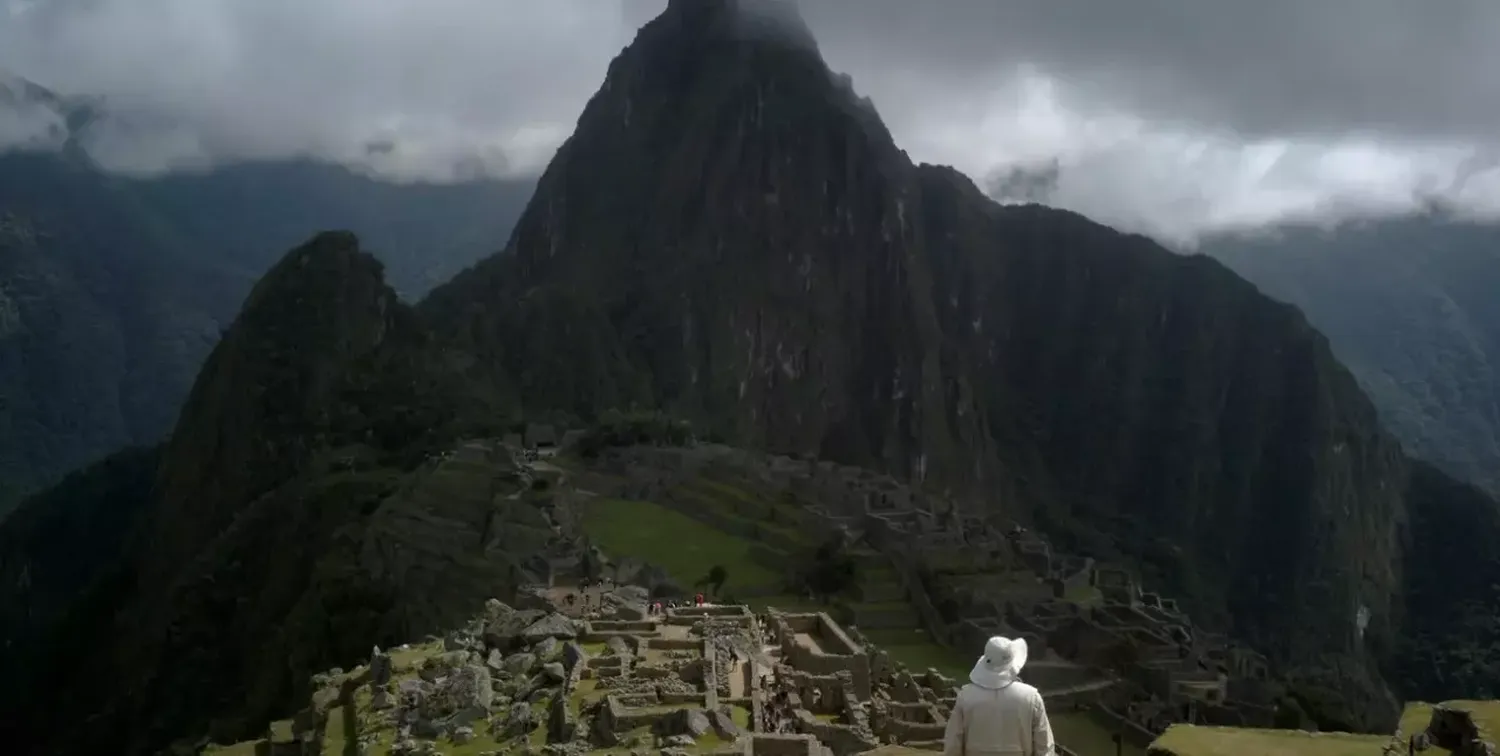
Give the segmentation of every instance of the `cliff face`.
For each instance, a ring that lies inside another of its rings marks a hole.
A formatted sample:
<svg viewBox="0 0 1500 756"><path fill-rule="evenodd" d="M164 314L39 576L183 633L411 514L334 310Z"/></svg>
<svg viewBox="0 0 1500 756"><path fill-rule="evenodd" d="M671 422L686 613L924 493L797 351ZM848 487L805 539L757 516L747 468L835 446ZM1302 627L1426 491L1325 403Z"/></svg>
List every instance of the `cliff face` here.
<svg viewBox="0 0 1500 756"><path fill-rule="evenodd" d="M1379 408L1383 420L1414 456L1431 461L1448 473L1500 493L1500 302L1492 295L1500 281L1500 226L1433 215L1350 224L1331 230L1297 227L1279 229L1275 236L1210 240L1203 248L1273 296L1299 306L1318 329L1327 334L1339 359L1350 368Z"/></svg>
<svg viewBox="0 0 1500 756"><path fill-rule="evenodd" d="M336 392L352 364L380 346L392 329L400 303L384 282L379 262L359 250L357 239L346 233L324 233L284 257L251 292L237 321L208 358L165 450L157 504L149 534L153 565L145 571L149 579L170 573L206 535L220 531L246 503L287 479L306 464L316 435L328 430Z"/></svg>
<svg viewBox="0 0 1500 756"><path fill-rule="evenodd" d="M549 375L598 375L603 353L614 385L645 380L649 397L738 442L875 466L964 493L973 503L1033 518L1094 554L1121 554L1143 563L1156 584L1191 601L1197 615L1250 639L1290 666L1322 669L1335 656L1354 679L1328 683L1352 691L1376 718L1393 713L1367 663L1370 650L1389 649L1398 611L1405 461L1354 382L1296 310L1271 301L1211 259L1176 256L1145 238L1123 235L1075 215L1034 207L998 207L953 170L913 165L894 144L873 109L825 66L803 28L759 11L766 3L674 3L621 54L541 182L506 251L435 291L422 312L480 361L514 375L545 356L507 337L519 310L559 291L596 304L587 321L593 363L550 363ZM585 402L568 407L585 416L601 406Z"/></svg>
<svg viewBox="0 0 1500 756"><path fill-rule="evenodd" d="M288 697L302 694L312 671L365 652L370 646L449 626L478 601L515 590L524 563L548 545L548 529L500 515L496 502L527 486L505 456L476 451L457 461L424 464L430 444L445 444L452 422L470 411L437 368L411 313L383 282L380 266L350 234L331 231L293 250L258 285L200 375L169 444L142 464L122 464L129 475L90 474L23 508L0 532L0 575L37 575L35 589L10 591L21 603L0 614L1 630L25 643L46 627L49 640L16 647L37 657L29 667L18 668L28 698L3 701L27 717L8 717L2 733L47 753L151 753L178 735L206 732L232 740L273 716ZM36 553L42 542L98 547L123 558L76 560L74 573ZM56 532L76 513L120 525L117 531ZM87 723L64 728L62 710L89 712ZM469 418L461 430L493 436L498 430Z"/></svg>
<svg viewBox="0 0 1500 756"><path fill-rule="evenodd" d="M817 453L966 484L981 482L990 456L976 412L959 417L945 410L945 369L935 314L926 290L932 283L916 219L915 173L871 108L826 68L807 34L776 19L746 18L733 2L675 3L612 63L604 86L586 107L575 132L548 168L505 253L436 290L422 308L446 332L464 335L463 348L485 354L520 347L520 352L485 360L517 375L556 355L552 343L529 345L504 337L521 312L546 296L592 302L584 332L604 346L582 351L573 363L550 362L553 381L585 374L619 389L614 397L588 393L567 408L588 416L623 397L644 399L695 416L732 440L792 453Z"/></svg>
<svg viewBox="0 0 1500 756"><path fill-rule="evenodd" d="M1438 700L1446 690L1461 690L1477 699L1499 697L1500 663L1500 554L1494 547L1500 540L1500 504L1477 487L1454 480L1427 463L1414 462L1407 495L1410 517L1405 595L1407 623L1399 651L1392 663L1393 678L1412 700Z"/></svg>

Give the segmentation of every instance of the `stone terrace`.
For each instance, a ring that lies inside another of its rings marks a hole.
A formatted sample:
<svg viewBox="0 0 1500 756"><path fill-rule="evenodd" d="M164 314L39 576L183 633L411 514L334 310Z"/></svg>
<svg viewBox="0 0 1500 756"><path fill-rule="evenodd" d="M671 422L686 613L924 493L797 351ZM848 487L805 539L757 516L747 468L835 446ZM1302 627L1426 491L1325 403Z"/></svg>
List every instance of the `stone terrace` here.
<svg viewBox="0 0 1500 756"><path fill-rule="evenodd" d="M1034 660L1027 675L1055 705L1072 712L1064 721L1122 735L1136 754L1169 725L1178 722L1230 726L1269 727L1281 688L1272 680L1265 657L1197 627L1170 599L1142 589L1131 572L1081 555L1057 553L1043 536L1004 519L963 514L955 503L866 469L706 445L685 449L630 449L618 451L613 465L639 480L654 481L630 493L647 497L683 487L730 487L742 501L795 502L802 516L778 509L765 528L765 513L745 505L731 514L759 524L749 536L775 545L777 559L793 548L782 528L794 529L803 545L841 533L852 543L862 580L855 597L836 606L838 618L857 630L861 637L913 662L942 656L917 647L935 644L960 649L978 648L994 633L1027 639ZM701 507L679 510L715 525L745 528L744 523L728 523ZM949 654L940 667L959 675L963 654Z"/></svg>

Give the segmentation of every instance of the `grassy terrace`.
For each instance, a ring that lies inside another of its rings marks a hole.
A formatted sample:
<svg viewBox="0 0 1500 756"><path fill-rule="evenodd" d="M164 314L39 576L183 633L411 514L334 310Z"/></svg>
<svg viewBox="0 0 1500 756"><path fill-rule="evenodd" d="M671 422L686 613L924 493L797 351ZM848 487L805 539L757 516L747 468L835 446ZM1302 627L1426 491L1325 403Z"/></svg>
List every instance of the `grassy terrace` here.
<svg viewBox="0 0 1500 756"><path fill-rule="evenodd" d="M780 595L746 596L735 587L773 584L780 576L748 558L751 545L770 546L724 532L686 515L652 502L601 498L588 504L582 522L589 537L610 555L635 557L660 566L682 585L691 586L715 565L723 565L729 574L725 589L758 610L771 605L786 611L829 611L836 614L836 607L810 603L805 598ZM795 504L757 499L732 484L700 478L675 492L712 509L719 516L776 531L813 548L812 539L793 525L801 515ZM924 629L918 627L887 629L860 629L869 640L914 671L933 668L961 682L966 680L974 658L934 641ZM1058 740L1084 756L1114 756L1113 731L1087 712L1057 712L1051 717ZM860 558L862 583L896 583L899 579L893 567L868 553ZM886 610L912 609L906 601L881 601L855 605L864 608ZM1125 746L1123 756L1142 756L1142 749ZM963 566L977 572L990 566L963 562Z"/></svg>
<svg viewBox="0 0 1500 756"><path fill-rule="evenodd" d="M1389 735L1368 735L1345 733L1313 733L1297 730L1282 730L1173 725L1152 746L1152 751L1175 756L1379 756L1390 739Z"/></svg>
<svg viewBox="0 0 1500 756"><path fill-rule="evenodd" d="M724 590L735 593L737 587L772 584L779 580L780 576L749 558L752 543L712 528L695 519L653 502L621 499L597 499L588 503L584 513L584 528L587 535L609 555L635 557L659 566L684 587L691 587L715 565L722 565L729 575Z"/></svg>

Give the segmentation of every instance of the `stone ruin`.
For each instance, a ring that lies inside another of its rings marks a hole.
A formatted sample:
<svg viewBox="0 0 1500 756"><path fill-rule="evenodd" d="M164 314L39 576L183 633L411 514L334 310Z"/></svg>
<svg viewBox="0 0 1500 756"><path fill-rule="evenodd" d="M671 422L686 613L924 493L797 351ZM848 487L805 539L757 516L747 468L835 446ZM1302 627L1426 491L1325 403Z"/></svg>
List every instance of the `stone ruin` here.
<svg viewBox="0 0 1500 756"><path fill-rule="evenodd" d="M1402 728L1398 728L1384 750L1386 756L1417 753L1441 753L1456 756L1496 756L1496 737L1489 727L1500 720L1500 701L1454 701L1440 704L1408 703L1401 720ZM1411 732L1404 730L1410 724Z"/></svg>
<svg viewBox="0 0 1500 756"><path fill-rule="evenodd" d="M898 581L881 587L890 594L875 600L887 605L904 600L908 607L877 612L852 606L846 617L860 628L879 628L897 615L908 616L936 642L961 649L978 648L993 634L1027 639L1034 661L1027 677L1054 703L1088 710L1105 727L1120 733L1133 745L1143 747L1172 723L1269 728L1281 691L1264 656L1194 624L1172 599L1143 589L1132 572L1082 555L1058 553L1042 535L1002 518L965 513L956 502L869 470L803 458L781 457L710 445L688 448L635 448L615 451L606 464L630 482L617 495L659 502L716 528L761 543L777 543L782 536L772 524L744 534L744 521L763 521L761 513L742 508L727 518L694 503L674 500L676 486L706 475L768 499L794 500L802 507L799 531L843 535L893 569Z"/></svg>
<svg viewBox="0 0 1500 756"><path fill-rule="evenodd" d="M466 627L424 644L374 652L368 663L348 672L337 670L315 677L311 703L294 719L272 724L264 743L269 753L302 756L332 752L438 754L458 746L480 753L546 752L561 755L602 749L655 750L670 756L689 753L849 756L897 744L920 750L939 750L958 685L935 671L911 672L824 613L786 613L773 609L759 616L744 606L666 607L661 613L647 612L645 592L632 585L610 588L613 600L594 602L597 609L580 618L568 617L563 606L518 609L494 600ZM537 586L517 603L527 606L556 593Z"/></svg>

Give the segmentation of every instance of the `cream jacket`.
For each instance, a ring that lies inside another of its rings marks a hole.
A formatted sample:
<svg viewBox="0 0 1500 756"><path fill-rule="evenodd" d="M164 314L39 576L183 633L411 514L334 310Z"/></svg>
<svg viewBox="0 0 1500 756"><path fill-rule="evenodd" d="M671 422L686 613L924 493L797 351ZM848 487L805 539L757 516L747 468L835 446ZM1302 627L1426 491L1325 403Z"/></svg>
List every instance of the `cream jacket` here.
<svg viewBox="0 0 1500 756"><path fill-rule="evenodd" d="M1055 743L1042 698L1035 687L1016 680L1003 688L994 690L967 684L960 691L947 724L944 756L1055 756Z"/></svg>

